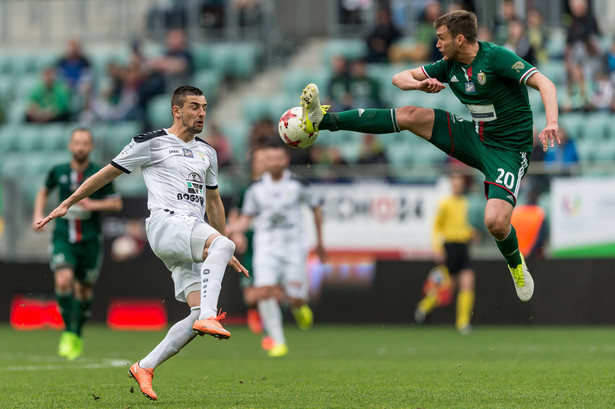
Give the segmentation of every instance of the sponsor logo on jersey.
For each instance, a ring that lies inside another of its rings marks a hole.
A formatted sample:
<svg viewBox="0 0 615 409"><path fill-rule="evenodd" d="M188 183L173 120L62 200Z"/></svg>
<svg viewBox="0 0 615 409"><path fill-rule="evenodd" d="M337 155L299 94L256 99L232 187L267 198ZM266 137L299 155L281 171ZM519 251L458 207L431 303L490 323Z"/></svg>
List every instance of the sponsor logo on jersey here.
<svg viewBox="0 0 615 409"><path fill-rule="evenodd" d="M177 193L177 200L183 200L200 203L201 205L204 203L203 192L204 183L201 177L198 173L193 172L189 174L187 180L186 178L187 193Z"/></svg>
<svg viewBox="0 0 615 409"><path fill-rule="evenodd" d="M518 73L519 73L525 68L525 64L521 61L518 61L510 67L514 70Z"/></svg>
<svg viewBox="0 0 615 409"><path fill-rule="evenodd" d="M477 90L475 90L475 86L473 82L466 82L465 85L465 92L468 93L473 93Z"/></svg>
<svg viewBox="0 0 615 409"><path fill-rule="evenodd" d="M130 150L134 145L135 143L133 139L128 145L126 145L120 153L120 155L121 157L127 155Z"/></svg>
<svg viewBox="0 0 615 409"><path fill-rule="evenodd" d="M183 148L182 147L183 151L183 155L186 157L194 158L193 153L191 149Z"/></svg>
<svg viewBox="0 0 615 409"><path fill-rule="evenodd" d="M68 183L68 176L64 174L60 176L59 181L60 184L64 184Z"/></svg>
<svg viewBox="0 0 615 409"><path fill-rule="evenodd" d="M169 149L168 153L171 154L181 153L178 151L180 150L175 149Z"/></svg>
<svg viewBox="0 0 615 409"><path fill-rule="evenodd" d="M459 82L459 81L456 76L457 75L453 75L450 80L451 83L454 83Z"/></svg>
<svg viewBox="0 0 615 409"><path fill-rule="evenodd" d="M486 75L484 72L480 72L477 74L477 78L478 82L481 86L484 85L485 85L487 78L486 79Z"/></svg>
<svg viewBox="0 0 615 409"><path fill-rule="evenodd" d="M365 111L364 109L359 108L358 111L358 116L361 117Z"/></svg>

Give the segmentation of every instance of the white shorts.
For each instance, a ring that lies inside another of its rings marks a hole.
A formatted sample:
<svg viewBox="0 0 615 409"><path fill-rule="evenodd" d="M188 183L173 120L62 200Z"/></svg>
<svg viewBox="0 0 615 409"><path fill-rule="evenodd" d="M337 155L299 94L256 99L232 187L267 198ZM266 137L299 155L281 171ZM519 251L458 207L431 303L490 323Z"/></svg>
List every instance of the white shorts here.
<svg viewBox="0 0 615 409"><path fill-rule="evenodd" d="M175 296L178 301L185 302L187 294L194 291L200 291L201 266L203 261L203 249L208 238L213 234L218 233L215 229L203 221L191 216L176 214L162 210L155 210L146 220L145 226L149 244L156 255L164 262L166 267L171 271L175 289Z"/></svg>
<svg viewBox="0 0 615 409"><path fill-rule="evenodd" d="M298 252L288 252L284 254L276 254L266 251L259 251L255 249L253 261L254 277L254 286L258 288L268 286L281 285L287 295L292 298L307 300L309 293L309 287L307 271L307 255L304 251Z"/></svg>

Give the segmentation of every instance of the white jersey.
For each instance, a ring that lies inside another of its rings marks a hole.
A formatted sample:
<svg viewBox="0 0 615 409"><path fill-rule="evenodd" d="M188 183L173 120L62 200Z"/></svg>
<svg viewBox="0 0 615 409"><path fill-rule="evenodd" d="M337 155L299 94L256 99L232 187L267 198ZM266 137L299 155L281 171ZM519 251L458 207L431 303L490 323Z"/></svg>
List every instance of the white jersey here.
<svg viewBox="0 0 615 409"><path fill-rule="evenodd" d="M285 170L282 180L274 181L269 173L264 173L261 179L250 186L246 191L241 212L254 217L254 241L256 252L264 248L287 251L293 248L303 249L305 245L304 240L302 213L302 204L315 208L321 204L321 200L315 195L308 185L294 178L289 170Z"/></svg>
<svg viewBox="0 0 615 409"><path fill-rule="evenodd" d="M148 209L152 212L159 209L171 211L177 214L192 216L200 220L204 220L205 206L205 197L204 188L211 189L217 189L218 185L217 176L217 156L215 150L201 139L197 137L188 143L184 142L176 136L170 133L165 129L137 135L110 163L127 174L141 166L145 183L148 189Z"/></svg>

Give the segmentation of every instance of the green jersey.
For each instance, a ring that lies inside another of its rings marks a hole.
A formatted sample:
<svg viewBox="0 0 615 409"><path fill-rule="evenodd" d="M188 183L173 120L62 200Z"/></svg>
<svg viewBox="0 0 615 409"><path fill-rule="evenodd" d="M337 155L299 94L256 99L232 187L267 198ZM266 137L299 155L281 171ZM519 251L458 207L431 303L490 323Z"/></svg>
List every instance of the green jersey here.
<svg viewBox="0 0 615 409"><path fill-rule="evenodd" d="M468 109L475 123L475 129L484 144L509 150L532 152L533 118L525 83L530 76L537 72L537 69L506 48L486 42L478 42L480 48L471 64L465 65L457 61L449 61L441 60L421 68L426 77L434 78L444 83L448 83L451 90Z"/></svg>
<svg viewBox="0 0 615 409"><path fill-rule="evenodd" d="M99 212L86 211L77 203L71 207L65 216L56 220L56 224L53 236L53 240L64 240L70 243L77 243L98 238L101 233L101 227L99 219ZM74 171L71 167L69 163L55 166L48 173L45 183L45 187L49 190L59 187L59 199L62 201L69 197L83 182L83 181L97 172L100 168L99 166L91 163L85 171L81 173ZM113 185L109 183L88 197L92 199L98 200L110 197L116 195Z"/></svg>

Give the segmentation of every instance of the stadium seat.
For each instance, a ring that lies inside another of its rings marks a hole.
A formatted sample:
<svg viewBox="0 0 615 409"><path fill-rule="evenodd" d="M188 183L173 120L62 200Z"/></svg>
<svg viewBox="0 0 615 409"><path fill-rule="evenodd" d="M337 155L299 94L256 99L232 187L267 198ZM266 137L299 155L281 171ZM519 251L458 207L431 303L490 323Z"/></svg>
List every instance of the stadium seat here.
<svg viewBox="0 0 615 409"><path fill-rule="evenodd" d="M221 130L228 138L230 140L233 152L233 158L236 163L241 164L246 163L246 154L248 150L249 140L250 124L246 121L236 121L232 122L227 122L219 124Z"/></svg>
<svg viewBox="0 0 615 409"><path fill-rule="evenodd" d="M259 120L263 118L270 118L270 112L269 108L267 104L263 102L262 98L255 96L251 97L246 97L242 103L242 115L245 120L251 123Z"/></svg>
<svg viewBox="0 0 615 409"><path fill-rule="evenodd" d="M43 151L43 146L42 140L44 137L44 127L39 125L27 125L23 124L18 131L17 142L17 150L21 152L26 152Z"/></svg>
<svg viewBox="0 0 615 409"><path fill-rule="evenodd" d="M155 97L150 100L147 109L147 118L151 127L154 129L159 129L163 127L167 127L172 124L173 120L170 107L171 95L163 94Z"/></svg>
<svg viewBox="0 0 615 409"><path fill-rule="evenodd" d="M564 85L566 81L566 71L565 66L562 61L552 60L547 62L543 63L538 66L538 70L545 76L551 80L556 86Z"/></svg>
<svg viewBox="0 0 615 409"><path fill-rule="evenodd" d="M211 46L208 44L192 44L190 48L193 55L195 67L195 71L208 70L214 68L213 54L211 50Z"/></svg>
<svg viewBox="0 0 615 409"><path fill-rule="evenodd" d="M205 69L197 72L194 76L193 82L196 87L202 90L208 101L208 103L212 103L218 98L221 79L221 73L213 69Z"/></svg>
<svg viewBox="0 0 615 409"><path fill-rule="evenodd" d="M528 96L532 111L532 112L537 114L544 113L544 107L540 93L538 91L528 87Z"/></svg>
<svg viewBox="0 0 615 409"><path fill-rule="evenodd" d="M584 115L583 119L583 123L579 130L580 136L586 139L596 141L596 142L601 141L607 138L610 125L613 120L609 114L597 112L599 113L589 113Z"/></svg>
<svg viewBox="0 0 615 409"><path fill-rule="evenodd" d="M246 43L233 44L233 52L230 57L231 62L230 73L233 77L245 80L251 78L257 70L260 58L262 54L262 47L256 43Z"/></svg>
<svg viewBox="0 0 615 409"><path fill-rule="evenodd" d="M331 73L330 68L326 68L307 70L289 70L284 74L283 83L283 90L290 95L296 97L298 102L302 91L308 83L315 83L319 87L322 101L326 100L328 97L328 84L331 77Z"/></svg>
<svg viewBox="0 0 615 409"><path fill-rule="evenodd" d="M367 51L365 41L363 38L359 38L357 39L336 39L327 41L322 55L323 59L323 64L330 65L332 58L339 55L349 60L356 60L365 56Z"/></svg>
<svg viewBox="0 0 615 409"><path fill-rule="evenodd" d="M585 125L586 120L584 114L575 112L573 113L568 113L560 115L559 120L559 125L566 129L571 139L583 138L583 134L582 129Z"/></svg>
<svg viewBox="0 0 615 409"><path fill-rule="evenodd" d="M16 151L18 147L18 138L19 126L17 125L9 124L0 126L0 151L6 154L12 152Z"/></svg>
<svg viewBox="0 0 615 409"><path fill-rule="evenodd" d="M566 34L565 29L561 28L562 29L555 29L550 32L547 43L547 51L549 58L554 59L559 59L563 58L565 48L566 44Z"/></svg>

